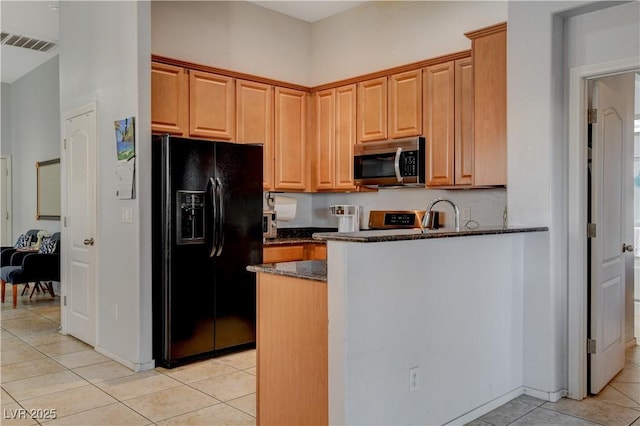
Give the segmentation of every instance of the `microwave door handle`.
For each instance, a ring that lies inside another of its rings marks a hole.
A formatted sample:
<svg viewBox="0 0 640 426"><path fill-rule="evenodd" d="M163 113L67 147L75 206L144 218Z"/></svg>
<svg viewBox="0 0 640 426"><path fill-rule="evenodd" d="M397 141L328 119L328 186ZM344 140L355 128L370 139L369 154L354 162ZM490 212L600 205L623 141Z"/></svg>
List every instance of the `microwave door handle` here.
<svg viewBox="0 0 640 426"><path fill-rule="evenodd" d="M395 155L394 166L395 173L398 183L402 183L403 181L403 176L401 175L400 168L400 159L402 151L402 147L398 147Z"/></svg>

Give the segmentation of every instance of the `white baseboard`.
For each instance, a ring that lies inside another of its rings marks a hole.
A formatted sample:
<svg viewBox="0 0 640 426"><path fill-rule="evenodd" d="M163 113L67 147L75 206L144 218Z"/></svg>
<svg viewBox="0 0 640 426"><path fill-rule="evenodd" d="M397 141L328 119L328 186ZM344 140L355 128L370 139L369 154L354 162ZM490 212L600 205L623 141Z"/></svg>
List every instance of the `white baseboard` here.
<svg viewBox="0 0 640 426"><path fill-rule="evenodd" d="M142 363L134 363L124 359L116 355L111 353L103 348L96 346L94 350L108 357L130 369L135 372L139 372L155 368L155 361L151 360L150 362Z"/></svg>
<svg viewBox="0 0 640 426"><path fill-rule="evenodd" d="M637 345L637 340L635 337L625 343L625 350L635 346Z"/></svg>
<svg viewBox="0 0 640 426"><path fill-rule="evenodd" d="M546 392L531 388L525 387L523 393L530 396L546 401L551 402L556 402L562 398L567 396L567 390L565 389L553 392Z"/></svg>
<svg viewBox="0 0 640 426"><path fill-rule="evenodd" d="M520 387L497 398L445 424L446 425L463 425L472 421L490 412L517 397L525 393L525 388Z"/></svg>

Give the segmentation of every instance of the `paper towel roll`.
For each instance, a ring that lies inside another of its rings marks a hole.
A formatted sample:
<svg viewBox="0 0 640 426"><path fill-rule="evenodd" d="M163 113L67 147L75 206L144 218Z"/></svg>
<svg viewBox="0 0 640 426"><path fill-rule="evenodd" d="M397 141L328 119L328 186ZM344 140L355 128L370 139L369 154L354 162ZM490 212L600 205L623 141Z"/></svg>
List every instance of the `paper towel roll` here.
<svg viewBox="0 0 640 426"><path fill-rule="evenodd" d="M276 219L279 221L289 221L295 218L297 204L297 200L292 197L276 195L275 197L274 209L276 212Z"/></svg>

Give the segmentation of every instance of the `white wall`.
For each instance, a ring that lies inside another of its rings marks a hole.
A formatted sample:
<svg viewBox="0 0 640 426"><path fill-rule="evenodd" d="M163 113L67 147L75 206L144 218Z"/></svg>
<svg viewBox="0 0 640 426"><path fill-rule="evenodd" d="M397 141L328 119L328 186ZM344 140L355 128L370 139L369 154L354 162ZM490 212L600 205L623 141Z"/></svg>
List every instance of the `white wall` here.
<svg viewBox="0 0 640 426"><path fill-rule="evenodd" d="M0 152L3 155L12 155L11 136L11 85L6 83L1 83L0 88L1 103L0 110Z"/></svg>
<svg viewBox="0 0 640 426"><path fill-rule="evenodd" d="M365 3L353 9L317 22L312 25L311 85L323 84L451 53L471 49L471 42L463 33L505 21L507 17L507 1L374 1Z"/></svg>
<svg viewBox="0 0 640 426"><path fill-rule="evenodd" d="M463 424L522 393L523 371L523 322L525 269L524 264L529 248L544 243L547 233L491 235L365 244L329 241L328 275L329 345L329 424L409 424L432 425L448 423ZM412 393L409 388L409 369L418 367L418 388Z"/></svg>
<svg viewBox="0 0 640 426"><path fill-rule="evenodd" d="M60 220L36 220L37 193L36 162L60 158L60 127L58 58L55 57L48 61L11 84L2 84L2 154L12 155L12 212L13 218L12 229L14 242L18 235L29 229L45 229L53 233L60 231Z"/></svg>
<svg viewBox="0 0 640 426"><path fill-rule="evenodd" d="M97 342L96 349L109 355L134 369L152 368L151 337L150 218L150 82L150 6L148 2L88 2L60 2L60 108L62 113L95 101L97 105L97 234L95 238L97 254ZM136 136L136 186L137 198L133 200L118 200L115 195L115 183L116 158L114 120L135 116ZM122 207L133 208L133 224L120 223ZM118 320L112 315L114 303L119 306Z"/></svg>
<svg viewBox="0 0 640 426"><path fill-rule="evenodd" d="M152 22L152 53L197 63L308 86L310 70L310 24L243 1L156 1L151 4Z"/></svg>
<svg viewBox="0 0 640 426"><path fill-rule="evenodd" d="M329 206L337 204L354 204L362 207L361 220L361 229L368 228L369 211L374 210L425 210L428 203L438 197L448 198L455 202L460 210L461 225L465 225L462 214L465 208L470 208L470 218L475 221L481 226L496 225L502 225L504 210L507 204L506 197L506 190L502 188L475 190L443 190L411 188L401 189L383 189L376 192L355 193L320 193L316 194L298 193L287 193L282 195L294 198L298 201L295 220L289 221L278 221L278 228L307 227L329 227L336 228L338 223L337 219L329 214ZM435 210L444 212L445 226L453 226L453 211L448 205L438 204Z"/></svg>
<svg viewBox="0 0 640 426"><path fill-rule="evenodd" d="M568 66L615 59L638 55L637 36L630 39L629 16L635 16L636 34L638 34L637 3L618 6L610 2L545 2L524 1L509 3L508 14L508 204L510 225L549 225L549 246L527 257L541 263L538 279L525 286L525 385L552 394L566 388L567 384L567 265L568 218L567 214L568 176L567 130L566 126L568 79ZM577 32L564 37L568 27L563 19L583 13L589 13L574 21ZM607 43L594 42L594 37L606 37ZM610 10L598 11L592 10L611 6Z"/></svg>

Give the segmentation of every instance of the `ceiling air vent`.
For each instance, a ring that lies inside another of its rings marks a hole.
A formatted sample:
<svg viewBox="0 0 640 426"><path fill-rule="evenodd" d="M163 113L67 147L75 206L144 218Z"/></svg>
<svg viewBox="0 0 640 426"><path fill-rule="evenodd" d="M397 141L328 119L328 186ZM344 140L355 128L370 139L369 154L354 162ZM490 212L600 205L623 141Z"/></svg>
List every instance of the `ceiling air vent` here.
<svg viewBox="0 0 640 426"><path fill-rule="evenodd" d="M29 49L42 52L47 52L56 47L57 43L50 41L42 40L25 36L3 32L0 35L0 43L6 45Z"/></svg>

